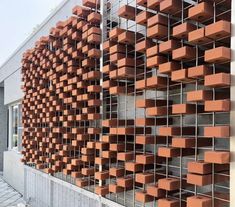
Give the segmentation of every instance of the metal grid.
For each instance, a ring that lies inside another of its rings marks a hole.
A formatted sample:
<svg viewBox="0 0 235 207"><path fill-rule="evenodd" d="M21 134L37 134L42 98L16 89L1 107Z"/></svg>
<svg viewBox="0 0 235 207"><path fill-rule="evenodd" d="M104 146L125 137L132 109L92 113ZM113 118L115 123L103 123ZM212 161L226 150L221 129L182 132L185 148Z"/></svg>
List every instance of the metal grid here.
<svg viewBox="0 0 235 207"><path fill-rule="evenodd" d="M125 87L124 94L117 94L119 97L124 96L124 101L112 104L112 100L119 99L114 95L110 95L106 89L104 91L104 100L108 100L111 102L105 106L111 111L109 115L114 111L120 114L119 119L123 118L127 121L127 114L134 110L129 107L131 105L127 100L131 99L133 94L134 103L133 106L135 110L134 121L137 118L149 118L144 111L137 109L135 103L139 98L164 99L167 101L167 116L163 116L167 121L166 126L180 126L181 132L180 137L185 137L182 133L184 127L194 127L195 149L193 155L185 157L181 155L183 150L181 147L179 158L166 158L165 162L161 163L157 163L155 158L153 167L146 170L144 167L143 171L152 172L160 176L167 177L176 178L180 180L180 187L178 192L167 192L167 197L172 198L180 199L180 206L186 202L186 197L193 195L198 195L207 196L211 189L212 202L222 201L223 205L229 205L229 199L214 195L216 190L229 193L229 187L227 182L220 184L214 182L215 176L230 176L226 173L216 173L213 166L212 178L213 182L211 186L200 187L193 185L185 187L183 184L186 180L187 166L187 162L194 160L203 160L203 151L212 150L229 150L229 138L222 139L225 144L222 146L220 140L214 137L209 140L213 142L211 147L202 147L198 146L198 140L206 139L203 135L203 128L206 126L216 126L229 125L229 112L201 112L197 110L202 104L195 101L196 110L195 114L191 115L186 114L174 115L170 114L169 108L173 104L182 103L186 103L186 96L187 92L192 91L194 87L195 90L206 89L203 86L204 78L172 83L170 77L158 73L155 67L151 70L146 69L146 55L138 53L133 50L129 50L127 45L126 57L134 53L133 57L136 61L139 58L144 60L144 65L138 65L135 60L135 78L131 80L123 78L119 78L117 84ZM135 13L139 8L143 11L157 12L147 8L137 5L135 1L108 1L111 6L107 18L110 22L107 26L108 32L117 27L123 28L127 31L134 31L135 34L142 33L143 37L139 39L135 39L135 45L142 40L146 39L146 27L139 26L135 21L117 16L117 11L126 4L136 8ZM205 44L195 45L190 44L187 40L181 40L181 46L187 45L192 46L196 49L196 56L194 59L184 60L180 62L181 68L198 66L204 63L202 51L209 49L213 46L215 48L221 45L229 47L229 36L225 36L214 41L210 41ZM160 76L167 77L167 88L159 90L157 89L151 91L147 90L138 90L135 88L134 92L128 93L128 87L135 86L135 82L153 75L157 73ZM164 42L173 38L171 32L173 27L188 21L187 10L199 2L189 2L191 3L182 2L182 7L181 14L177 15L165 15L168 19L168 36L155 40L157 44ZM114 196L110 195L110 198L125 205L143 206L135 200L135 192L141 190L146 190L146 185L139 186L134 181L132 193L125 191ZM213 4L214 12L214 17L203 22L197 23L189 20L189 22L194 24L198 29L218 20L222 16L226 14L230 14L230 8L223 12L219 11L224 1ZM134 155L141 153L144 154L149 150L149 145L143 145L140 149L136 148L135 142L136 134L131 135L125 135L125 144L129 143L134 145ZM158 151L158 147L164 146L171 147L172 137L167 135L165 144L154 144L149 153L156 155ZM214 73L221 71L230 72L229 65L225 63L224 65L211 64ZM229 88L213 89L213 100L216 100L215 95L221 90L229 95ZM110 64L109 59L110 55L108 51L104 56L104 64ZM155 118L155 123L151 135L157 135L156 131L158 128ZM143 66L144 70L141 74L137 72L137 66ZM106 73L102 76L104 80L113 80ZM115 166L124 166L125 162L117 161ZM136 172L131 173L126 170L125 172L131 175L135 180ZM111 176L109 181L114 184L117 180ZM172 59L169 53L167 56L168 61ZM125 121L124 128L130 127ZM106 41L112 41L112 39L107 38ZM125 145L124 152L128 152ZM107 115L107 119L113 118ZM157 182L156 178L154 176L154 182ZM156 165L161 167L156 169ZM134 129L138 126L133 125ZM149 205L155 205L155 202L151 204ZM121 116L122 112L125 115ZM128 137L133 136L133 139ZM212 205L219 205L213 203ZM218 15L217 10L220 12Z"/></svg>

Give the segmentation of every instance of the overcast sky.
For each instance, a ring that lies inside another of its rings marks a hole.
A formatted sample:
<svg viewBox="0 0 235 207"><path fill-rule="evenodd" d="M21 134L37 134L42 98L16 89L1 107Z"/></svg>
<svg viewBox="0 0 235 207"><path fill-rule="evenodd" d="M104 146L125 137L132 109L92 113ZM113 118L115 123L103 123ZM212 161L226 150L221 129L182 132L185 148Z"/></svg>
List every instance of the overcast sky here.
<svg viewBox="0 0 235 207"><path fill-rule="evenodd" d="M55 8L64 0L0 0L0 67L6 60L17 48L32 32L34 28L38 25L43 22L43 21L51 12Z"/></svg>

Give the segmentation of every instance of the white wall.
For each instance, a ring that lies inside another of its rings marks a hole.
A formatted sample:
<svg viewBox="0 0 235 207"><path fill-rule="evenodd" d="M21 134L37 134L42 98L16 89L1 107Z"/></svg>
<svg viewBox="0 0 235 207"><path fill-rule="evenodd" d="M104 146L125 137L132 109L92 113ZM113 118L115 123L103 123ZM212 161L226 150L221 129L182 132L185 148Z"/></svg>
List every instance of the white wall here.
<svg viewBox="0 0 235 207"><path fill-rule="evenodd" d="M22 194L24 193L24 166L22 162L20 160L22 157L23 156L19 153L15 151L5 151L4 154L4 166L3 176L4 180L8 183L15 189Z"/></svg>
<svg viewBox="0 0 235 207"><path fill-rule="evenodd" d="M12 75L8 77L4 80L4 104L6 105L17 101L23 98L23 91L21 89L22 82L21 81L21 69L17 69Z"/></svg>

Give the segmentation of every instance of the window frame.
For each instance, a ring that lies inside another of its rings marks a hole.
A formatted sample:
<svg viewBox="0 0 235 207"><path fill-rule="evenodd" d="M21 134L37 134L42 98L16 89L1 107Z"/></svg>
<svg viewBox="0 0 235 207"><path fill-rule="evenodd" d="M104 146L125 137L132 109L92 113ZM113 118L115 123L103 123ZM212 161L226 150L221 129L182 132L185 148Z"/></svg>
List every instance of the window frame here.
<svg viewBox="0 0 235 207"><path fill-rule="evenodd" d="M16 102L8 106L8 133L8 150L10 150L15 151L20 153L20 152L22 149L22 134L23 128L22 123L19 122L22 121L22 105L21 101L17 102ZM13 141L14 140L13 137L14 132L13 125L14 121L13 119L14 111L14 107L16 107L17 105L17 136L18 134L17 141L17 146L14 146Z"/></svg>

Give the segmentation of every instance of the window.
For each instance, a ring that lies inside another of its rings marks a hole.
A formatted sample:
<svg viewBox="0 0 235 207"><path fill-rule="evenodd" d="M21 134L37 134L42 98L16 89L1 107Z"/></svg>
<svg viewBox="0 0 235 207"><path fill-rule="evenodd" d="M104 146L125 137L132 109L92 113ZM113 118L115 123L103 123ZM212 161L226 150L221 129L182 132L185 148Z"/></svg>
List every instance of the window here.
<svg viewBox="0 0 235 207"><path fill-rule="evenodd" d="M16 151L21 151L22 147L21 146L22 136L22 132L23 128L22 125L22 121L21 104L19 103L12 105L9 108L9 149L18 150Z"/></svg>

